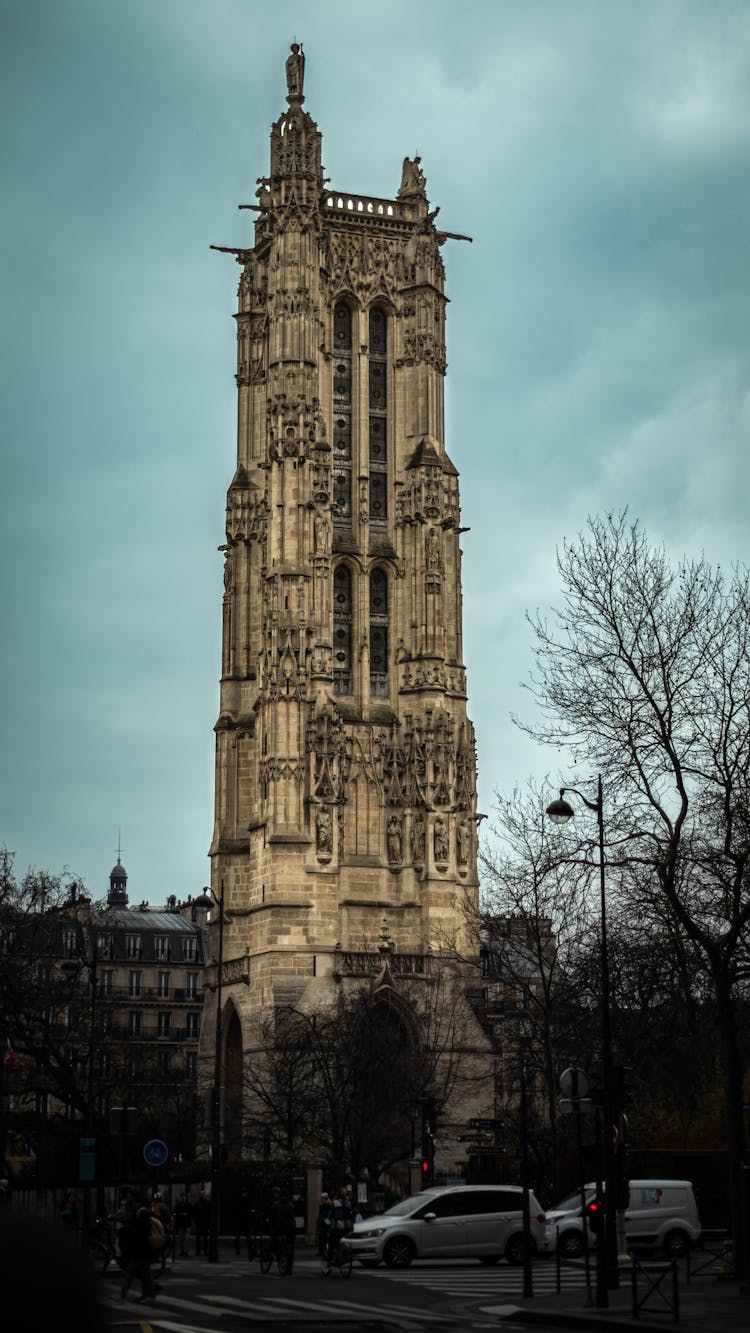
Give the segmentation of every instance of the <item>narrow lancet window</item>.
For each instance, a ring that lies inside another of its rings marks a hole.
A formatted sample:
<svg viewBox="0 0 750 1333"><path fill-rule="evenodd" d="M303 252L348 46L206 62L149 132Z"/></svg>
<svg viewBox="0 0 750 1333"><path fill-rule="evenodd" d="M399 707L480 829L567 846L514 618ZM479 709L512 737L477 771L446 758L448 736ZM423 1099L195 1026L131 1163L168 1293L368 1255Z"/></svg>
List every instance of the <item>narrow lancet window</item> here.
<svg viewBox="0 0 750 1333"><path fill-rule="evenodd" d="M370 576L370 694L376 696L386 696L388 692L388 594L387 577L383 569L375 569Z"/></svg>
<svg viewBox="0 0 750 1333"><path fill-rule="evenodd" d="M339 526L351 526L352 502L352 319L350 307L344 302L338 302L334 310L333 441L333 509L334 523Z"/></svg>
<svg viewBox="0 0 750 1333"><path fill-rule="evenodd" d="M370 524L374 526L386 526L387 519L387 323L384 311L376 307L371 310L369 320L369 508Z"/></svg>
<svg viewBox="0 0 750 1333"><path fill-rule="evenodd" d="M350 570L344 565L338 565L334 574L333 686L335 695L348 695L352 693L352 591Z"/></svg>

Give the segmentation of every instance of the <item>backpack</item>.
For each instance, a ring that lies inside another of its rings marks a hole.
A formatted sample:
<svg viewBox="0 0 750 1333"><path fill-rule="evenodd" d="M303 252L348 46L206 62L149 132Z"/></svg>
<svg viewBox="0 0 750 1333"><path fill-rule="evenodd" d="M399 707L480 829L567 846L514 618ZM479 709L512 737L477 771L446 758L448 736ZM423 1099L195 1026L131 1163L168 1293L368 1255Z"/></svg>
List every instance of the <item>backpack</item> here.
<svg viewBox="0 0 750 1333"><path fill-rule="evenodd" d="M159 1251L164 1248L166 1239L164 1228L160 1220L153 1214L149 1220L148 1236L150 1245L153 1250Z"/></svg>

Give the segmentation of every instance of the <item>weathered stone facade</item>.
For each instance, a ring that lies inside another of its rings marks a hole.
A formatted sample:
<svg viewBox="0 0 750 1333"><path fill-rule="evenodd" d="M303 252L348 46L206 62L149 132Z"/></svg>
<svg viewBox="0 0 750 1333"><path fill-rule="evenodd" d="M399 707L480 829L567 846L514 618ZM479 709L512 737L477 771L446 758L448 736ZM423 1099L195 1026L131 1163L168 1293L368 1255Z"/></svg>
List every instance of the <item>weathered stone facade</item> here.
<svg viewBox="0 0 750 1333"><path fill-rule="evenodd" d="M241 266L237 320L238 460L226 501L221 702L216 731L215 826L211 849L213 890L225 900L222 985L223 1029L240 1019L243 1051L249 1046L253 1016L281 1003L308 1008L331 997L344 978L358 974L344 960L367 955L376 961L384 918L398 958L411 959L411 975L425 975L451 948L478 953L465 923L477 897L475 740L467 713L462 641L460 519L457 471L446 453L444 436L445 306L442 243L418 158L404 161L400 188L392 200L349 194L329 188L321 164L321 134L304 107L302 54L294 51L287 66L287 108L272 127L270 174L258 182L254 246L234 252ZM209 1082L215 1018L208 996L202 1050Z"/></svg>

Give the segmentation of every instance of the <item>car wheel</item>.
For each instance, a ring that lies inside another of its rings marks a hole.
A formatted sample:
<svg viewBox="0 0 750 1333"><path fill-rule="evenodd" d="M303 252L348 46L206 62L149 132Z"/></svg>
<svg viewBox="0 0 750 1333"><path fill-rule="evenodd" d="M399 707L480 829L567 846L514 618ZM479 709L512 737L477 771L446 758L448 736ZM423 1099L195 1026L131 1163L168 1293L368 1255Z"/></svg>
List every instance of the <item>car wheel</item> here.
<svg viewBox="0 0 750 1333"><path fill-rule="evenodd" d="M415 1255L415 1248L411 1240L406 1237L394 1237L388 1241L384 1248L383 1254L384 1262L388 1268L404 1268L410 1265Z"/></svg>
<svg viewBox="0 0 750 1333"><path fill-rule="evenodd" d="M675 1229L668 1232L665 1237L663 1243L663 1248L665 1253L668 1258L673 1260L682 1258L687 1252L689 1248L689 1239L687 1235L683 1230Z"/></svg>
<svg viewBox="0 0 750 1333"><path fill-rule="evenodd" d="M583 1238L580 1232L569 1230L562 1234L558 1242L558 1249L563 1258L570 1259L577 1259L583 1254Z"/></svg>
<svg viewBox="0 0 750 1333"><path fill-rule="evenodd" d="M485 1255L479 1257L482 1264L486 1266L492 1266L496 1265L500 1262L501 1256L499 1255Z"/></svg>
<svg viewBox="0 0 750 1333"><path fill-rule="evenodd" d="M509 1265L518 1265L523 1264L526 1250L524 1237L522 1233L517 1233L514 1235L510 1236L506 1244L505 1251L505 1257Z"/></svg>

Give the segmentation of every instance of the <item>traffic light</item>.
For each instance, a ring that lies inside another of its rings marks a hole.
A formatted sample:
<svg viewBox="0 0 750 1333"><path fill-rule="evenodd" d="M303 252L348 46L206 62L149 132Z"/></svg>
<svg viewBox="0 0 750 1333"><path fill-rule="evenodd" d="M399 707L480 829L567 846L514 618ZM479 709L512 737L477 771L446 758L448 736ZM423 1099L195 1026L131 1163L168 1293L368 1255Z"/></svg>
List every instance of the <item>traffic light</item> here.
<svg viewBox="0 0 750 1333"><path fill-rule="evenodd" d="M598 1198L593 1198L586 1206L586 1214L591 1231L596 1237L600 1234L604 1218L604 1211L601 1202Z"/></svg>
<svg viewBox="0 0 750 1333"><path fill-rule="evenodd" d="M434 1167L434 1139L436 1112L435 1103L431 1100L425 1100L422 1104L421 1149L421 1187L426 1188L432 1184Z"/></svg>

